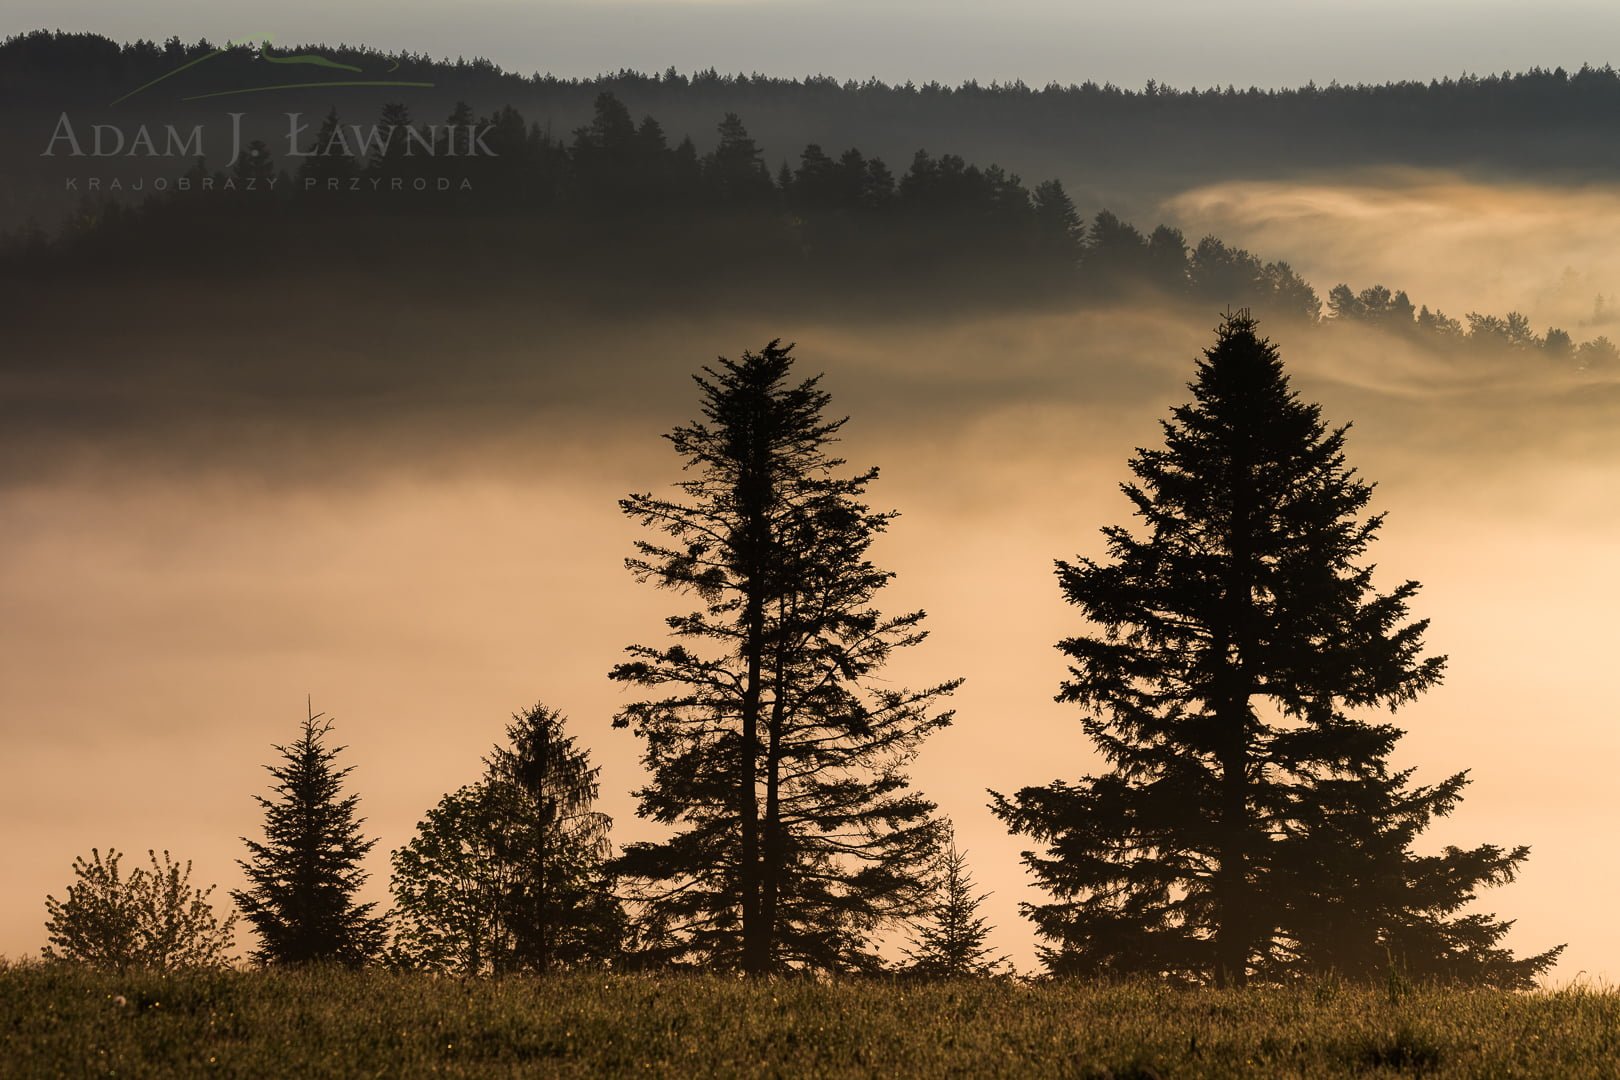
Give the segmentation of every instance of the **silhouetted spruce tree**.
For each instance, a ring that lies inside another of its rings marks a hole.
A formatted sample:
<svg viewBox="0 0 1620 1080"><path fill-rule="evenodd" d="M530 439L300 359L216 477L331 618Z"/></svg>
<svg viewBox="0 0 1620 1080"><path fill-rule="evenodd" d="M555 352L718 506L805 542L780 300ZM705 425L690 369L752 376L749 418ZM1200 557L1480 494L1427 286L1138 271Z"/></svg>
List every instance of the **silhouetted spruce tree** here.
<svg viewBox="0 0 1620 1080"><path fill-rule="evenodd" d="M722 203L739 205L754 205L771 199L774 185L759 148L735 113L727 113L718 127L719 143L703 161L704 182Z"/></svg>
<svg viewBox="0 0 1620 1080"><path fill-rule="evenodd" d="M377 125L378 138L372 141L368 153L366 167L369 171L387 178L408 176L418 159L425 156L430 144L416 132L411 120L408 108L404 103L386 103L382 108Z"/></svg>
<svg viewBox="0 0 1620 1080"><path fill-rule="evenodd" d="M612 167L612 171L624 171L630 167L637 141L637 128L627 108L616 96L609 92L602 92L595 100L593 118L590 124L575 130L574 152L577 160L591 154L599 154L611 159L619 159Z"/></svg>
<svg viewBox="0 0 1620 1080"><path fill-rule="evenodd" d="M894 178L884 161L877 157L866 159L857 149L851 148L840 157L840 168L851 181L852 190L856 193L856 202L859 208L869 211L888 211L896 199L896 186Z"/></svg>
<svg viewBox="0 0 1620 1080"><path fill-rule="evenodd" d="M612 961L623 936L623 915L606 868L611 820L592 808L598 792L598 770L565 732L563 715L538 704L514 717L507 730L509 745L493 749L482 781L445 796L420 824L413 840L393 855L397 931L395 957L402 965L467 974L543 972Z"/></svg>
<svg viewBox="0 0 1620 1080"><path fill-rule="evenodd" d="M829 969L877 967L869 937L880 924L913 916L927 897L924 880L940 834L931 803L910 790L904 770L924 736L949 722L951 713L931 710L959 681L912 691L877 680L892 652L923 641L923 611L884 617L871 602L892 576L867 559L868 546L896 515L872 511L863 500L876 469L841 477L844 462L827 452L845 420L829 420L817 377L794 383L790 347L773 343L697 375L704 419L678 427L668 436L688 471L676 500L635 494L620 502L625 514L666 538L641 542L627 564L639 580L693 596L701 609L668 618L674 644L632 647L610 678L652 691L655 696L628 704L614 720L645 739L650 782L638 792L641 815L675 827L668 839L629 845L617 866L636 888L643 952L653 961L695 960L754 973L793 968Z"/></svg>
<svg viewBox="0 0 1620 1080"><path fill-rule="evenodd" d="M662 126L654 117L648 115L643 117L637 129L636 137L640 153L646 161L658 159L668 152L667 138Z"/></svg>
<svg viewBox="0 0 1620 1080"><path fill-rule="evenodd" d="M1171 226L1160 224L1149 234L1145 266L1149 279L1157 287L1175 294L1185 291L1188 285L1188 252L1184 236L1180 230Z"/></svg>
<svg viewBox="0 0 1620 1080"><path fill-rule="evenodd" d="M475 115L470 105L465 100L458 100L442 125L430 126L434 137L435 159L468 154L470 149L469 133L475 126Z"/></svg>
<svg viewBox="0 0 1620 1080"><path fill-rule="evenodd" d="M331 181L344 182L358 174L359 165L347 134L340 123L337 111L334 106L323 120L305 153L297 175L302 189L307 183L315 185L309 190L326 190Z"/></svg>
<svg viewBox="0 0 1620 1080"><path fill-rule="evenodd" d="M274 780L273 797L254 796L265 812L264 842L244 839L251 858L238 861L251 885L247 889L233 891L232 896L260 939L252 957L266 964L334 962L356 965L375 959L385 946L385 920L372 914L375 903L356 903L355 895L368 876L359 865L377 841L362 837L357 795L341 796L342 784L353 767L335 768L335 759L343 748L326 745L332 722L311 712L303 723L298 741L276 748L283 760L265 767Z"/></svg>
<svg viewBox="0 0 1620 1080"><path fill-rule="evenodd" d="M978 893L966 864L966 853L958 848L953 833L940 857L932 902L914 933L913 945L907 951L907 972L932 977L986 977L1010 973L1010 964L1004 956L997 955L988 943L988 935L993 929L979 912L980 906L990 893Z"/></svg>
<svg viewBox="0 0 1620 1080"><path fill-rule="evenodd" d="M1140 450L1129 464L1137 479L1123 488L1145 525L1145 536L1118 526L1104 529L1110 560L1057 564L1063 593L1097 628L1059 644L1073 663L1059 699L1084 706L1083 725L1111 767L1106 773L994 797L993 808L1014 829L1048 845L1024 859L1054 902L1024 907L1045 940L1042 958L1051 971L1112 976L1151 973L1228 985L1324 967L1359 976L1404 961L1421 970L1518 985L1550 964L1557 950L1517 962L1495 945L1507 927L1487 916L1455 916L1476 887L1506 880L1528 852L1485 847L1422 858L1407 847L1432 818L1453 808L1465 777L1418 789L1386 763L1401 731L1363 716L1373 706L1396 708L1439 681L1444 658L1421 656L1426 622L1406 621L1415 581L1378 594L1363 558L1383 519L1362 514L1373 490L1344 464L1344 428L1330 430L1290 389L1276 350L1243 312L1226 318L1190 385L1195 401L1174 410L1162 449Z"/></svg>
<svg viewBox="0 0 1620 1080"><path fill-rule="evenodd" d="M1072 201L1059 180L1048 180L1037 185L1032 195L1032 206L1037 227L1036 252L1049 260L1056 268L1064 272L1073 272L1081 256L1083 248L1084 226Z"/></svg>
<svg viewBox="0 0 1620 1080"><path fill-rule="evenodd" d="M1575 342L1568 332L1560 328L1549 328L1543 339L1542 348L1548 359L1562 367L1569 367L1575 358L1576 350Z"/></svg>
<svg viewBox="0 0 1620 1080"><path fill-rule="evenodd" d="M639 131L624 104L614 94L603 92L596 99L592 123L575 130L571 154L575 195L582 203L620 215L636 213L656 204L662 193L657 188L667 181L665 138L657 122L648 117Z"/></svg>
<svg viewBox="0 0 1620 1080"><path fill-rule="evenodd" d="M806 146L800 155L800 164L791 185L778 185L788 196L788 204L798 210L814 213L824 213L842 208L845 203L845 189L838 165L818 145L813 143Z"/></svg>
<svg viewBox="0 0 1620 1080"><path fill-rule="evenodd" d="M1600 336L1583 344L1577 349L1576 360L1579 369L1605 373L1613 371L1620 363L1620 350L1605 336Z"/></svg>
<svg viewBox="0 0 1620 1080"><path fill-rule="evenodd" d="M1117 292L1137 285L1146 278L1152 265L1148 240L1132 225L1123 221L1106 209L1095 214L1086 235L1085 260L1091 288Z"/></svg>
<svg viewBox="0 0 1620 1080"><path fill-rule="evenodd" d="M506 900L506 923L512 937L513 958L519 968L539 973L613 958L623 934L623 915L605 867L610 854L611 818L593 808L599 792L599 766L591 766L588 753L564 732L565 717L539 703L514 718L507 730L509 746L497 746L486 760L488 783L509 789L515 798L517 830L500 833L504 856L522 867Z"/></svg>

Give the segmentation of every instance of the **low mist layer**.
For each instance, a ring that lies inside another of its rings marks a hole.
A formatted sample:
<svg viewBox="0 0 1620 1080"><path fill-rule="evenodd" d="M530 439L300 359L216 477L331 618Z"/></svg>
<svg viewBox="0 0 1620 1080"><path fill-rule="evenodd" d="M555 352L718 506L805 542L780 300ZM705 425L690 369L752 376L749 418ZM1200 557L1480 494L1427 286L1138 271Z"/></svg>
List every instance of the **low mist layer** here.
<svg viewBox="0 0 1620 1080"><path fill-rule="evenodd" d="M302 716L304 694L334 716L377 848L370 895L385 895L387 857L441 793L471 780L510 713L539 699L564 711L603 769L603 795L620 843L649 834L626 793L639 783L636 740L609 727L622 693L603 677L629 642L655 640L683 600L636 586L620 564L635 534L615 499L675 481L679 463L659 435L694 412L691 373L712 357L786 338L851 418L843 448L853 465L880 464L876 500L905 514L874 554L900 576L882 601L888 611L927 607L935 636L891 673L914 683L964 675L957 724L925 746L915 778L955 820L1002 947L1028 968L1034 945L1015 904L1027 895L1014 841L988 815L984 794L1096 768L1072 709L1051 702L1063 669L1052 644L1076 627L1052 580L1052 559L1102 552L1097 529L1129 515L1117 487L1132 449L1158 440L1157 420L1178 402L1216 313L1160 310L789 324L714 305L682 319L583 319L510 285L479 300L355 286L340 307L316 302L332 283L309 281L268 298L219 286L166 296L159 286L87 303L80 318L28 332L5 374L6 457L0 568L4 811L15 854L0 921L0 953L29 954L41 944L44 893L66 886L70 859L92 847L169 848L224 890L238 883L239 836L258 829L262 765ZM1570 941L1559 973L1620 974L1620 936L1607 915L1614 878L1587 856L1609 833L1606 764L1620 746L1605 678L1605 616L1619 601L1620 514L1607 496L1620 480L1619 385L1592 377L1431 353L1366 329L1277 332L1297 388L1334 422L1354 421L1349 459L1379 485L1374 507L1391 515L1375 554L1384 586L1411 576L1426 583L1413 612L1435 620L1428 640L1451 659L1447 683L1396 717L1410 732L1399 758L1432 779L1470 767L1475 781L1456 817L1437 826L1427 843L1531 843L1525 879L1483 903L1520 921L1509 943L1525 950ZM1419 300L1429 287L1416 273L1402 282Z"/></svg>
<svg viewBox="0 0 1620 1080"><path fill-rule="evenodd" d="M1452 172L1399 170L1297 180L1239 181L1196 188L1167 201L1163 210L1192 236L1211 231L1237 243L1284 256L1324 297L1332 286L1345 281L1357 289L1376 283L1407 291L1413 301L1460 318L1470 311L1499 314L1520 310L1539 328L1556 325L1583 339L1620 330L1620 194L1609 185L1557 188L1518 183L1485 182Z"/></svg>

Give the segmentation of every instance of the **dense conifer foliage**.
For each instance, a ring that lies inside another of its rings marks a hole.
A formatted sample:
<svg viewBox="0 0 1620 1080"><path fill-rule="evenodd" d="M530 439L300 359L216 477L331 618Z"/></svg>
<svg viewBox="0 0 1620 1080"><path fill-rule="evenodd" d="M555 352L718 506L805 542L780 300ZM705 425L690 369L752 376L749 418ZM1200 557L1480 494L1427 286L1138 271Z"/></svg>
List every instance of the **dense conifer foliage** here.
<svg viewBox="0 0 1620 1080"><path fill-rule="evenodd" d="M650 781L639 791L641 815L675 828L667 839L629 845L618 867L637 887L646 955L746 970L876 968L873 932L918 910L940 831L933 804L911 789L904 770L923 739L952 719L934 706L958 686L957 679L913 691L878 678L890 655L924 640L923 611L884 616L872 604L892 575L871 563L867 550L896 514L871 510L865 500L876 469L847 474L830 449L845 421L826 416L829 397L814 378L795 380L790 347L774 342L735 361L723 359L697 377L703 416L668 436L687 473L673 498L638 493L621 501L625 514L659 536L639 542L628 566L638 579L696 600L698 609L669 616L670 645L635 645L611 677L650 694L625 706L615 721L643 738Z"/></svg>
<svg viewBox="0 0 1620 1080"><path fill-rule="evenodd" d="M298 741L276 748L282 761L265 766L274 781L273 797L254 796L265 812L264 841L245 839L251 857L239 863L251 885L231 894L260 940L253 957L263 963L302 963L324 961L358 964L377 958L386 943L384 919L374 913L375 903L358 903L354 896L368 877L360 863L377 842L362 835L363 819L357 817L358 794L342 795L343 784L352 768L334 764L342 748L326 744L332 721L311 711L302 723Z"/></svg>
<svg viewBox="0 0 1620 1080"><path fill-rule="evenodd" d="M1518 986L1551 964L1558 950L1519 960L1498 945L1508 925L1488 916L1456 914L1479 887L1509 880L1529 849L1489 846L1422 857L1409 846L1431 820L1456 806L1466 774L1424 788L1387 763L1401 732L1370 710L1403 706L1439 682L1445 658L1423 655L1424 622L1408 619L1414 580L1379 593L1366 554L1384 518L1364 513L1373 491L1345 462L1345 427L1330 429L1290 388L1279 355L1246 312L1226 318L1190 385L1194 398L1163 423L1164 447L1137 451L1124 489L1143 528L1107 527L1108 559L1058 563L1059 585L1091 626L1059 645L1072 664L1059 699L1082 706L1084 728L1109 766L1104 773L994 797L993 809L1014 829L1047 845L1024 859L1053 901L1026 907L1046 945L1042 957L1052 971L1111 976L1152 973L1225 985L1319 969L1361 977L1392 966L1414 973Z"/></svg>

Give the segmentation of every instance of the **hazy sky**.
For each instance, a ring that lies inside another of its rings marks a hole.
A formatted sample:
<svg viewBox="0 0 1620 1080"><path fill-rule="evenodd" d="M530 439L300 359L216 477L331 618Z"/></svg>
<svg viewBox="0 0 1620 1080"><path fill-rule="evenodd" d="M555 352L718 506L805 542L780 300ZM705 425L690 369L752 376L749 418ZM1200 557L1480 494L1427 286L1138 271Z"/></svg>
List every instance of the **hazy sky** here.
<svg viewBox="0 0 1620 1080"><path fill-rule="evenodd" d="M87 297L80 321L18 344L8 396L38 402L27 432L8 432L0 489L0 824L9 861L0 896L0 954L31 954L42 944L43 896L68 884L71 858L94 847L164 848L196 861L198 880L235 886L241 837L262 827L253 800L271 744L292 735L306 695L335 716L377 848L369 896L385 897L387 858L442 793L472 780L511 712L540 700L565 711L602 768L603 798L619 843L648 835L628 794L640 781L638 741L609 725L626 692L604 679L628 643L657 640L679 600L635 585L620 563L636 533L614 502L679 476L662 432L693 413L688 373L711 357L786 335L851 419L844 448L853 463L883 466L875 500L904 514L873 555L900 576L883 598L887 611L927 607L935 636L889 671L911 684L965 675L956 725L926 743L913 775L956 822L1004 949L1029 968L1034 941L1016 903L1031 896L1013 838L985 810L986 795L1097 769L1073 709L1051 701L1064 670L1053 643L1081 628L1053 582L1052 559L1101 554L1098 527L1129 517L1117 486L1134 446L1150 444L1208 338L1214 312L953 316L886 325L810 321L773 325L735 314L566 324L527 295L391 302L381 321L363 296L314 283L278 292L278 309L299 312L300 348L251 332L256 293L191 296L195 319L176 324L154 281L119 291L134 313ZM1570 943L1555 978L1620 977L1620 931L1610 913L1620 877L1612 859L1612 769L1620 744L1612 684L1612 612L1619 607L1620 383L1409 351L1378 335L1278 335L1297 387L1335 422L1355 420L1348 451L1390 516L1375 554L1383 587L1410 576L1425 583L1412 611L1433 620L1429 646L1451 658L1444 684L1395 717L1410 732L1396 756L1426 783L1471 768L1466 799L1419 844L1529 843L1534 851L1518 883L1486 893L1482 907L1519 920L1510 942L1524 952ZM1465 282L1483 225L1459 232L1435 193L1479 213L1491 190L1421 183L1388 199L1432 207L1405 220L1408 241L1366 267L1430 296ZM1293 239L1348 252L1368 191L1307 185L1271 193L1279 204L1330 208L1295 220ZM1536 250L1514 209L1537 201L1516 188L1499 194L1501 226L1529 267L1546 266L1592 204L1577 199ZM25 375L39 349L48 349L50 378ZM1579 269L1608 281L1611 267L1592 253ZM97 346L103 318L119 348Z"/></svg>
<svg viewBox="0 0 1620 1080"><path fill-rule="evenodd" d="M138 5L109 5L99 0L9 0L2 23L8 33L42 27L94 31L118 38L208 37L213 42L269 36L279 42L361 43L440 56L486 56L512 71L584 76L623 68L737 71L906 81L1023 80L1029 83L1111 81L1135 88L1151 78L1174 85L1298 85L1310 80L1373 81L1609 62L1620 43L1620 8L1611 3L1555 0L1535 5L1497 0L1377 0L1353 5L1332 0L1267 0L1076 3L1063 0L1018 0L990 5L964 0L676 0L624 3L481 0L458 4L367 0L343 5L292 0L273 5L155 0Z"/></svg>

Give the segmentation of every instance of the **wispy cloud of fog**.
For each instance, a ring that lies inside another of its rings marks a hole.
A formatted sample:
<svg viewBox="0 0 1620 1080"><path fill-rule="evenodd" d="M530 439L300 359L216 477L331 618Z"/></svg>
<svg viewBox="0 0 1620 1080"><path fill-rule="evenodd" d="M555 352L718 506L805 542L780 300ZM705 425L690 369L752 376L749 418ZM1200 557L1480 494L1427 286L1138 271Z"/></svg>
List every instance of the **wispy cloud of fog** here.
<svg viewBox="0 0 1620 1080"><path fill-rule="evenodd" d="M539 698L566 711L598 760L620 843L646 834L627 793L639 781L637 743L609 725L622 694L602 677L629 642L656 639L680 600L636 587L619 565L634 535L614 500L676 479L678 463L658 435L694 412L690 373L713 357L787 337L851 419L842 449L854 465L881 464L875 500L905 513L875 554L900 575L885 604L928 608L935 637L895 666L896 679L966 677L957 724L926 747L915 775L958 824L1005 947L1027 965L1033 947L1015 904L1027 896L1014 841L984 811L986 786L1004 790L1097 769L1071 709L1051 702L1063 669L1052 643L1078 627L1052 581L1051 559L1102 553L1097 529L1128 514L1117 488L1133 447L1153 444L1217 318L1214 311L1151 310L788 323L718 313L659 319L580 319L517 290L478 299L348 292L341 307L317 305L329 282L279 292L273 320L262 296L221 287L166 305L139 293L82 305L78 321L33 320L2 366L8 471L0 496L0 736L0 808L13 854L0 908L0 953L38 948L45 893L65 886L71 857L93 846L170 847L229 889L271 742L287 737L308 693L336 718L375 835L373 896L385 889L386 858L440 794L472 779L509 713ZM1402 754L1427 779L1473 766L1476 786L1433 841L1535 844L1524 879L1486 903L1520 919L1514 940L1526 949L1571 941L1563 970L1620 974L1620 935L1606 913L1617 879L1586 857L1610 832L1607 767L1620 745L1607 671L1608 614L1619 605L1617 386L1489 361L1442 358L1372 332L1274 330L1299 388L1332 422L1355 421L1349 451L1391 516L1377 554L1383 580L1422 579L1416 613L1434 618L1431 646L1453 657L1447 684L1397 718L1412 731ZM1348 211L1335 204L1319 231L1351 253ZM1435 289L1473 295L1425 261Z"/></svg>
<svg viewBox="0 0 1620 1080"><path fill-rule="evenodd" d="M884 417L876 429L909 441L998 403L1071 398L1103 407L1137 396L1169 368L1140 357L1186 354L1215 313L1193 324L1147 311L1123 315L950 315L887 321L866 315L833 320L825 313L779 320L741 310L626 317L623 308L579 314L519 288L477 295L426 287L394 295L315 275L301 282L179 290L169 285L104 287L52 299L14 326L11 348L0 357L1 482L22 483L76 469L145 468L246 473L264 482L369 477L381 471L523 470L568 454L610 455L638 433L663 430L683 416L693 373L702 365L777 338L805 341L808 366L837 373L845 399ZM1087 361L1076 361L1076 334L1083 338Z"/></svg>
<svg viewBox="0 0 1620 1080"><path fill-rule="evenodd" d="M1404 170L1318 180L1238 181L1194 189L1165 202L1164 211L1194 236L1209 232L1273 258L1285 258L1324 294L1335 284L1348 281L1356 290L1375 283L1406 290L1414 301L1461 319L1468 311L1502 314L1513 309L1527 314L1539 330L1550 324L1563 327L1580 339L1620 329L1620 194L1610 186L1559 187L1481 182L1446 173ZM1605 296L1608 310L1594 316L1594 300Z"/></svg>

